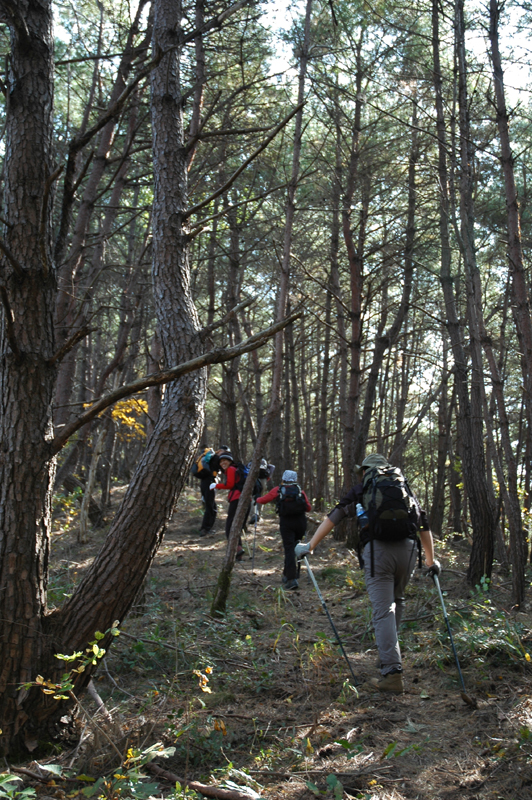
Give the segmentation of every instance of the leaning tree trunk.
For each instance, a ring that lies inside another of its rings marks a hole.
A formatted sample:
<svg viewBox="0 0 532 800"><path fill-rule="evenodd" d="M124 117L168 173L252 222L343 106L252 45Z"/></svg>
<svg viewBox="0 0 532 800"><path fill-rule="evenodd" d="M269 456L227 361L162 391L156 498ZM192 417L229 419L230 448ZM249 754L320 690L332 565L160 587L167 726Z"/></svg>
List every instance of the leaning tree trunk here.
<svg viewBox="0 0 532 800"><path fill-rule="evenodd" d="M498 25L501 7L496 0L490 0L490 25L489 34L493 67L498 130L501 147L501 162L504 180L506 200L508 240L508 257L509 269L512 280L513 300L511 306L520 347L526 414L529 430L532 430L532 322L530 304L530 297L523 260L518 197L514 171L514 161L510 143L509 116L506 106L504 81L501 58L499 48Z"/></svg>
<svg viewBox="0 0 532 800"><path fill-rule="evenodd" d="M156 552L188 473L188 468L202 431L206 383L206 369L200 369L167 386L163 404L157 423L102 549L73 596L60 614L63 640L76 649L92 638L95 630L105 631L115 619L123 619L130 608ZM154 196L153 209L153 281L154 297L166 366L200 355L202 347L196 310L191 296L187 238L182 227L182 219L187 207L187 154L183 144L182 96L180 88L179 57L175 45L179 38L181 22L178 6L171 0L157 0L154 4L154 47L167 53L151 74L151 113L153 137Z"/></svg>
<svg viewBox="0 0 532 800"><path fill-rule="evenodd" d="M30 748L49 720L64 713L50 696L16 691L21 682L30 681L38 672L53 680L61 666L53 656L55 650L67 652L84 648L97 630L104 631L127 614L154 556L185 478L202 429L205 394L205 368L188 374L166 388L164 407L104 546L65 608L45 618L45 578L47 565L52 467L48 439L52 433L49 412L54 386L52 316L54 303L53 280L43 255L49 243L39 233L42 204L50 168L53 46L50 3L28 4L26 19L30 42L14 35L11 79L19 98L8 120L5 217L9 223L8 243L13 259L3 301L10 304L3 335L3 419L2 502L1 577L5 592L1 622L4 661L1 675L2 747L6 751L24 743ZM175 364L200 354L199 324L190 292L187 240L180 222L187 203L187 171L182 129L182 99L179 87L179 62L175 46L181 28L177 7L171 0L155 1L156 48L168 52L152 75L152 114L155 187L154 200L153 277L155 299L166 363ZM79 678L79 689L87 679L85 674Z"/></svg>
<svg viewBox="0 0 532 800"><path fill-rule="evenodd" d="M489 363L494 393L496 397L501 423L501 434L508 479L504 475L491 430L491 419L485 414L487 436L492 448L500 487L508 517L512 570L513 603L517 606L523 603L525 588L525 557L519 501L517 493L517 471L509 434L503 389L488 334L485 327L482 305L482 288L476 258L475 236L474 193L473 169L474 157L469 118L469 103L467 89L467 64L466 57L464 7L463 0L458 0L456 6L456 38L458 73L459 122L460 130L460 210L461 224L458 238L463 256L467 279L467 309L469 325L472 367L471 374L471 399L474 417L481 417L481 410L487 407L485 393L482 351L483 346ZM495 536L498 527L496 522L492 488L487 480L488 505L484 512L486 516L491 509L491 524ZM477 452L477 470L486 474L483 445Z"/></svg>

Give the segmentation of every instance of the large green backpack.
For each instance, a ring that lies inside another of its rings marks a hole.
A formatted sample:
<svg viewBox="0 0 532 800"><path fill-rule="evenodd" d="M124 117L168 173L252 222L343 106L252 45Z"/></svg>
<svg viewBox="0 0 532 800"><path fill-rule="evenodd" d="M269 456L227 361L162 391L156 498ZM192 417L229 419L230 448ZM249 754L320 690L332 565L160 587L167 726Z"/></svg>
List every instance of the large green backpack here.
<svg viewBox="0 0 532 800"><path fill-rule="evenodd" d="M375 456L375 464L366 469L363 480L362 504L366 510L369 522L367 536L371 542L372 572L373 576L373 541L377 540L390 543L401 541L407 538L416 539L421 520L419 506L401 470L387 463L384 458Z"/></svg>

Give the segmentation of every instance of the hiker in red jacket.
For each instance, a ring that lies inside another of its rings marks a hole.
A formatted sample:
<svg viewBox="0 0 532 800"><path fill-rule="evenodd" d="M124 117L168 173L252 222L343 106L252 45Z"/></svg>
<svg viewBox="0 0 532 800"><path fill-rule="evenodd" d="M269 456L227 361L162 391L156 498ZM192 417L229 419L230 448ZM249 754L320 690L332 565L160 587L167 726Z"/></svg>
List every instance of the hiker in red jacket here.
<svg viewBox="0 0 532 800"><path fill-rule="evenodd" d="M218 490L228 490L228 496L229 506L226 520L225 533L228 540L233 521L238 505L244 483L246 477L239 466L235 464L234 460L230 452L223 452L219 458L219 465L222 471L225 482L216 483L212 483L210 488ZM244 554L241 537L239 535L238 547L236 557L236 561L242 561ZM246 523L249 509L244 522L244 528Z"/></svg>
<svg viewBox="0 0 532 800"><path fill-rule="evenodd" d="M311 511L311 505L305 493L297 483L297 472L290 470L284 470L281 485L275 487L267 494L255 500L259 504L275 501L280 520L280 531L283 543L285 557L282 581L286 590L298 589L296 556L295 555L295 547L305 534L307 522L305 512Z"/></svg>

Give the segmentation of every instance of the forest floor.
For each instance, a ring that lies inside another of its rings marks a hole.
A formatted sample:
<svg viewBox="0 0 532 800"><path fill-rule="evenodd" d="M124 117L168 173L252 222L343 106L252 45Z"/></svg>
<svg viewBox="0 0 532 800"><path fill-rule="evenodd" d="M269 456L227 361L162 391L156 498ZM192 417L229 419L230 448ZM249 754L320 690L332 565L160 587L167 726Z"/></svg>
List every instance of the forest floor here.
<svg viewBox="0 0 532 800"><path fill-rule="evenodd" d="M176 751L155 763L184 782L195 780L274 800L310 800L315 797L375 800L524 800L532 797L532 669L527 652L532 649L532 614L511 611L509 578L495 573L490 585L471 590L465 581L469 545L465 542L437 542L437 554L444 567L441 581L467 690L478 708L464 703L436 590L418 569L407 590L407 604L401 636L406 690L403 696L380 695L362 687L358 694L349 683L350 674L304 566L297 591L285 592L281 587L283 552L275 514L270 505L257 528L255 561L252 569L253 526L246 537L247 556L234 570L227 613L223 620L210 617L210 603L224 555L225 501L220 501L216 535L198 538L202 512L199 492L192 488L184 491L135 609L124 622L94 681L111 718L107 720L87 696L78 720L82 743L40 763L57 762L69 775L110 776L98 789L101 797L141 796L139 785L126 778L133 759L121 765L117 753L149 760L148 748L157 742ZM355 554L329 535L312 557L312 568L359 681L378 675L369 603ZM60 518L52 548L51 604L58 604L82 575L101 543L106 531L95 531L89 544L77 545L75 526L65 533ZM152 797L196 797L157 776ZM67 792L57 780L57 787L37 786L39 797L80 797L80 783ZM123 490L115 488L115 503Z"/></svg>

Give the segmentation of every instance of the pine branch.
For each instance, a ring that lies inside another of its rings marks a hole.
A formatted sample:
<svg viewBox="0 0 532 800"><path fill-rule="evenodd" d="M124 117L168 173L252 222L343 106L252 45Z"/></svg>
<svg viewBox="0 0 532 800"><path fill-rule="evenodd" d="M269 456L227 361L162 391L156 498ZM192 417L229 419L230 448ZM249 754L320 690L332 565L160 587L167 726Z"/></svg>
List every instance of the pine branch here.
<svg viewBox="0 0 532 800"><path fill-rule="evenodd" d="M208 205L219 196L224 193L230 188L237 178L247 167L271 142L303 106L305 103L301 103L290 112L264 141L242 164L233 174L224 185L203 201L189 209L183 214L183 219L186 219Z"/></svg>
<svg viewBox="0 0 532 800"><path fill-rule="evenodd" d="M239 344L229 348L217 348L184 363L158 373L146 376L131 383L123 386L99 399L89 408L75 420L64 426L63 430L56 436L50 446L51 455L55 455L66 443L74 433L97 416L107 408L125 397L131 396L151 386L166 384L179 378L184 375L208 365L225 362L258 348L288 325L303 315L303 311L299 311L256 334Z"/></svg>

